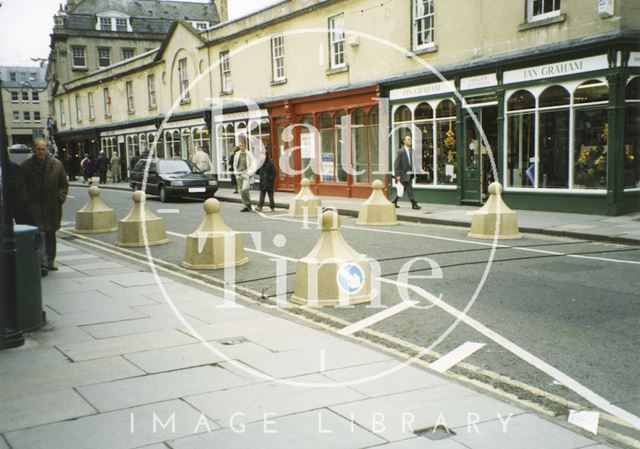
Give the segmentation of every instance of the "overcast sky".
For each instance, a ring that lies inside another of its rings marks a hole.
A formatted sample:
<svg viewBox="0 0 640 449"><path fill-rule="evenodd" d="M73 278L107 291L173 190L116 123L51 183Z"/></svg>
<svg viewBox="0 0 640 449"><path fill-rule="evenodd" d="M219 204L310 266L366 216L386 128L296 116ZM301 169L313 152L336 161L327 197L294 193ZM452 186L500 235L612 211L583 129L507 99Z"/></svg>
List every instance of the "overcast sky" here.
<svg viewBox="0 0 640 449"><path fill-rule="evenodd" d="M0 0L1 5L0 10L0 65L38 65L30 58L47 58L49 53L50 34L53 26L53 15L58 11L60 3L66 3L66 0ZM228 0L230 18L236 18L279 1L277 0ZM200 3L206 3L208 0L189 0Z"/></svg>

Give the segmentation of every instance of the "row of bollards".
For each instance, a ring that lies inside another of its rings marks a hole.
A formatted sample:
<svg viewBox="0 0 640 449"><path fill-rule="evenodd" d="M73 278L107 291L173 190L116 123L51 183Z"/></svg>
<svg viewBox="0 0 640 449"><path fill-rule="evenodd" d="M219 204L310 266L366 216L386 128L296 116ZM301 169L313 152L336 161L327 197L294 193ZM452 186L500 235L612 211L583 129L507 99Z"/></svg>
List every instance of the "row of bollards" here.
<svg viewBox="0 0 640 449"><path fill-rule="evenodd" d="M315 306L351 305L371 302L373 293L370 264L365 256L360 254L349 245L340 233L340 218L335 210L326 210L320 216L322 233L314 248L304 257L297 262L294 294L291 299L294 303ZM137 247L159 245L169 242L163 218L157 216L145 205L143 192L138 191L133 194L133 208L126 217L118 221L114 210L105 205L101 199L99 189L93 185L89 190L90 201L76 213L76 233L102 233L118 231L116 245L124 247ZM239 266L248 262L241 235L226 224L220 214L221 205L217 199L209 198L204 203L205 217L197 229L186 237L185 255L181 265L190 269L217 269ZM502 187L499 183L492 183L489 188L490 197L484 207L472 215L472 224L469 236L477 238L520 238L516 214L501 199ZM363 225L394 225L398 224L395 206L384 195L382 182L377 180L372 184L373 192L360 208L357 223ZM309 179L302 179L300 192L290 203L289 215L295 217L318 217L322 201L311 191Z"/></svg>

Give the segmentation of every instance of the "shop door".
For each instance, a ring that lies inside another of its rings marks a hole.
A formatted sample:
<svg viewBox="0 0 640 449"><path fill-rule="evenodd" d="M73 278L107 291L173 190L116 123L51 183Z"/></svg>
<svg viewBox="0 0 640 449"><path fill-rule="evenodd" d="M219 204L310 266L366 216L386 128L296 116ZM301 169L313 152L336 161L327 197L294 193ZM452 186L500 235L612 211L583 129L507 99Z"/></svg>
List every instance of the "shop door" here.
<svg viewBox="0 0 640 449"><path fill-rule="evenodd" d="M464 111L465 116L464 125L464 147L463 170L462 203L482 204L486 198L488 186L493 179L493 172L488 154L488 150L481 137L483 131L495 158L497 153L497 138L498 134L497 121L498 112L497 105L474 107L473 111L481 127L479 128L468 111Z"/></svg>
<svg viewBox="0 0 640 449"><path fill-rule="evenodd" d="M274 121L275 132L273 133L274 151L272 156L276 167L276 171L277 175L275 188L280 191L295 191L297 186L299 177L290 173L282 169L288 167L293 170L299 170L300 166L300 151L294 151L292 156L289 154L288 149L295 145L294 141L287 142L283 138L284 131L289 124L288 120L284 119Z"/></svg>

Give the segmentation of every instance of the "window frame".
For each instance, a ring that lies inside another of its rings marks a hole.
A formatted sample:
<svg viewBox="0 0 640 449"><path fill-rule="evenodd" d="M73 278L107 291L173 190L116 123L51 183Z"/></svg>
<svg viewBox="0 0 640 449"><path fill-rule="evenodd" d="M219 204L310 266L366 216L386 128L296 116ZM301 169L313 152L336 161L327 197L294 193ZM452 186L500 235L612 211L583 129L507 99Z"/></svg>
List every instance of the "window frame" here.
<svg viewBox="0 0 640 449"><path fill-rule="evenodd" d="M81 96L78 94L75 95L76 116L76 122L78 123L82 123L83 119L82 107L81 100Z"/></svg>
<svg viewBox="0 0 640 449"><path fill-rule="evenodd" d="M72 45L71 47L72 61L72 68L75 69L86 69L87 67L86 46L76 45ZM76 58L82 58L83 62L83 64L76 64ZM82 55L78 57L75 53L77 49L82 51Z"/></svg>
<svg viewBox="0 0 640 449"><path fill-rule="evenodd" d="M535 2L542 2L542 9L544 9L544 0L526 0L526 16L527 22L535 22L555 17L561 15L561 0L550 0L554 2L554 9L547 12L543 12L534 16L534 8Z"/></svg>
<svg viewBox="0 0 640 449"><path fill-rule="evenodd" d="M23 122L26 123L30 123L31 121L31 115L30 111L23 111Z"/></svg>
<svg viewBox="0 0 640 449"><path fill-rule="evenodd" d="M229 55L229 50L225 50L220 52L219 56L220 60L221 89L221 93L231 93L233 89L232 85L231 74L230 60Z"/></svg>
<svg viewBox="0 0 640 449"><path fill-rule="evenodd" d="M153 109L157 108L157 100L155 82L155 74L149 74L147 77L148 99L148 108Z"/></svg>
<svg viewBox="0 0 640 449"><path fill-rule="evenodd" d="M13 111L12 118L12 122L15 123L19 123L21 122L21 118L20 111Z"/></svg>
<svg viewBox="0 0 640 449"><path fill-rule="evenodd" d="M60 117L60 121L61 125L66 125L66 116L64 106L64 102L62 99L59 101Z"/></svg>
<svg viewBox="0 0 640 449"><path fill-rule="evenodd" d="M88 108L88 112L89 120L91 121L95 120L95 108L93 92L88 92L87 96Z"/></svg>
<svg viewBox="0 0 640 449"><path fill-rule="evenodd" d="M187 57L183 57L178 60L178 85L179 89L178 94L181 98L180 104L190 103L189 83Z"/></svg>
<svg viewBox="0 0 640 449"><path fill-rule="evenodd" d="M12 91L11 94L11 103L18 104L20 103L20 97L21 99L20 92L16 91Z"/></svg>
<svg viewBox="0 0 640 449"><path fill-rule="evenodd" d="M31 102L34 104L38 104L40 103L40 99L39 92L35 90L32 90L31 95Z"/></svg>
<svg viewBox="0 0 640 449"><path fill-rule="evenodd" d="M122 60L125 60L130 59L135 57L135 48L129 47L123 47L125 48L121 48L121 54ZM130 56L126 57L125 52L130 52Z"/></svg>
<svg viewBox="0 0 640 449"><path fill-rule="evenodd" d="M111 47L107 47L101 46L96 48L97 56L98 66L99 70L101 68L109 67L112 63L112 56ZM105 51L105 49L108 53L108 64L106 65L102 65L101 61L101 57L100 55L101 51Z"/></svg>
<svg viewBox="0 0 640 449"><path fill-rule="evenodd" d="M329 17L328 22L329 36L329 59L330 69L341 69L346 67L346 38L344 24L344 12L333 16ZM336 34L341 35L336 38Z"/></svg>
<svg viewBox="0 0 640 449"><path fill-rule="evenodd" d="M419 8L424 5L424 0L412 0L412 46L414 50L423 50L433 48L435 47L435 0L427 0L430 4L430 12L419 15ZM431 40L426 43L418 44L419 40L419 33L424 35L430 32L431 36ZM417 31L421 22L424 28L421 32ZM425 25L429 23L430 21L430 27L427 29Z"/></svg>
<svg viewBox="0 0 640 449"><path fill-rule="evenodd" d="M30 100L29 99L29 92L27 91L22 91L21 94L21 103L24 104L29 104Z"/></svg>
<svg viewBox="0 0 640 449"><path fill-rule="evenodd" d="M127 111L130 115L131 114L135 113L135 101L133 89L133 82L132 80L128 80L125 84L125 90L127 101Z"/></svg>
<svg viewBox="0 0 640 449"><path fill-rule="evenodd" d="M42 121L41 112L39 111L34 111L33 114L33 122L36 123L41 123Z"/></svg>
<svg viewBox="0 0 640 449"><path fill-rule="evenodd" d="M272 70L272 80L275 82L281 82L286 81L285 63L284 40L284 35L280 34L271 38L271 48Z"/></svg>
<svg viewBox="0 0 640 449"><path fill-rule="evenodd" d="M109 87L105 87L104 89L103 87L103 102L104 106L105 118L107 118L111 117L111 100L110 91Z"/></svg>

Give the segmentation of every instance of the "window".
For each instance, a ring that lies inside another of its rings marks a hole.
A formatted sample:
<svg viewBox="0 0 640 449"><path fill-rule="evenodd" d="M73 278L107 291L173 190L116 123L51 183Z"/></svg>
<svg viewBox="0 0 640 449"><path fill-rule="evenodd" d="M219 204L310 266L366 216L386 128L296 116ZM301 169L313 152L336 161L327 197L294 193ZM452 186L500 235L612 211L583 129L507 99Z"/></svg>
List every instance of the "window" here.
<svg viewBox="0 0 640 449"><path fill-rule="evenodd" d="M528 21L540 20L556 16L560 14L560 0L527 0L527 15Z"/></svg>
<svg viewBox="0 0 640 449"><path fill-rule="evenodd" d="M127 110L129 113L133 113L135 111L134 98L132 81L127 81L126 84L127 106Z"/></svg>
<svg viewBox="0 0 640 449"><path fill-rule="evenodd" d="M30 112L28 111L24 111L23 114L23 120L25 123L29 123L31 121Z"/></svg>
<svg viewBox="0 0 640 449"><path fill-rule="evenodd" d="M36 72L29 72L29 81L34 81L36 80L37 74Z"/></svg>
<svg viewBox="0 0 640 449"><path fill-rule="evenodd" d="M21 95L22 99L22 103L29 103L29 92L25 91L23 91Z"/></svg>
<svg viewBox="0 0 640 449"><path fill-rule="evenodd" d="M15 72L9 72L9 75L10 81L17 81L17 73Z"/></svg>
<svg viewBox="0 0 640 449"><path fill-rule="evenodd" d="M413 43L414 49L420 49L434 45L434 0L412 0L414 5L413 12Z"/></svg>
<svg viewBox="0 0 640 449"><path fill-rule="evenodd" d="M134 57L134 49L132 48L122 48L122 59L125 60L129 59Z"/></svg>
<svg viewBox="0 0 640 449"><path fill-rule="evenodd" d="M98 47L97 51L98 53L98 66L101 67L106 67L110 65L111 65L111 48L107 47Z"/></svg>
<svg viewBox="0 0 640 449"><path fill-rule="evenodd" d="M111 98L109 90L109 88L104 88L103 91L104 109L105 113L105 117L110 117L111 115Z"/></svg>
<svg viewBox="0 0 640 449"><path fill-rule="evenodd" d="M94 99L93 92L89 92L87 97L88 101L88 106L89 120L94 120L95 118L95 114Z"/></svg>
<svg viewBox="0 0 640 449"><path fill-rule="evenodd" d="M33 117L34 123L40 123L41 121L41 115L40 111L34 111L33 113Z"/></svg>
<svg viewBox="0 0 640 449"><path fill-rule="evenodd" d="M116 31L119 32L126 32L128 28L128 19L124 18L115 18Z"/></svg>
<svg viewBox="0 0 640 449"><path fill-rule="evenodd" d="M133 31L131 27L129 17L99 16L96 26L96 30L105 31L125 32L129 32Z"/></svg>
<svg viewBox="0 0 640 449"><path fill-rule="evenodd" d="M209 22L203 21L194 21L192 22L191 22L194 28L200 31L201 31L205 30L209 28Z"/></svg>
<svg viewBox="0 0 640 449"><path fill-rule="evenodd" d="M19 92L11 92L11 102L14 103L19 103L19 101L20 97Z"/></svg>
<svg viewBox="0 0 640 449"><path fill-rule="evenodd" d="M229 51L224 51L220 53L221 80L222 90L223 93L230 93L232 90L231 73L229 57Z"/></svg>
<svg viewBox="0 0 640 449"><path fill-rule="evenodd" d="M19 123L20 121L20 112L18 111L13 111L13 123Z"/></svg>
<svg viewBox="0 0 640 449"><path fill-rule="evenodd" d="M511 95L507 102L507 173L507 185L513 187L535 187L535 116L536 101L534 96L526 90L519 90Z"/></svg>
<svg viewBox="0 0 640 449"><path fill-rule="evenodd" d="M179 92L182 98L180 103L185 103L190 101L189 85L187 67L187 58L181 58L178 62L178 70L179 88Z"/></svg>
<svg viewBox="0 0 640 449"><path fill-rule="evenodd" d="M147 77L148 93L148 105L150 109L155 108L157 105L156 100L155 79L155 75L152 74Z"/></svg>
<svg viewBox="0 0 640 449"><path fill-rule="evenodd" d="M550 86L543 91L539 98L539 162L538 185L542 188L569 188L569 164L567 147L569 149L570 94L563 86Z"/></svg>
<svg viewBox="0 0 640 449"><path fill-rule="evenodd" d="M283 81L286 79L285 75L284 52L284 36L280 35L272 38L271 41L272 59L273 77L273 81Z"/></svg>
<svg viewBox="0 0 640 449"><path fill-rule="evenodd" d="M65 125L66 123L66 117L63 100L60 100L59 104L60 116L60 121L61 125Z"/></svg>
<svg viewBox="0 0 640 449"><path fill-rule="evenodd" d="M99 29L105 31L109 31L113 28L112 27L111 21L112 23L111 17L100 17L99 20Z"/></svg>
<svg viewBox="0 0 640 449"><path fill-rule="evenodd" d="M344 17L342 14L329 18L329 30L330 52L330 66L332 69L346 67L344 50L345 46Z"/></svg>
<svg viewBox="0 0 640 449"><path fill-rule="evenodd" d="M72 64L73 68L87 68L86 61L86 47L82 46L72 46Z"/></svg>
<svg viewBox="0 0 640 449"><path fill-rule="evenodd" d="M36 104L40 102L39 96L39 92L35 91L32 91L32 102Z"/></svg>
<svg viewBox="0 0 640 449"><path fill-rule="evenodd" d="M626 90L625 132L624 137L624 188L640 188L640 77L636 77L629 81Z"/></svg>
<svg viewBox="0 0 640 449"><path fill-rule="evenodd" d="M22 81L27 81L27 72L19 72L19 80Z"/></svg>
<svg viewBox="0 0 640 449"><path fill-rule="evenodd" d="M80 95L76 95L75 98L76 114L76 118L78 123L82 122L82 110L81 99Z"/></svg>

